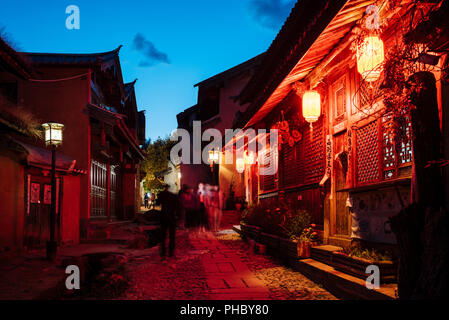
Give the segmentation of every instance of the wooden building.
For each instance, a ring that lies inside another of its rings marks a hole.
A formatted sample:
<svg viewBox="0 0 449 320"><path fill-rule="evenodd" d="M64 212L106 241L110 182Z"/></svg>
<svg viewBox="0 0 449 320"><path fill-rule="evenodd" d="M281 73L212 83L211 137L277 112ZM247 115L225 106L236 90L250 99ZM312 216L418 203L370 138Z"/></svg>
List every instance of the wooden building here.
<svg viewBox="0 0 449 320"><path fill-rule="evenodd" d="M193 133L193 121L201 121L201 133L208 129L215 129L219 131L223 138L221 149L222 153L225 149L225 130L232 129L235 120L244 114L248 105L241 105L235 99L248 82L261 62L264 54L261 54L240 64L195 84L198 89L198 104L177 115L178 123L178 127ZM226 164L222 161L213 165L213 171L208 164L181 164L180 169L181 177L180 181L181 185L185 183L195 187L201 182L218 185L223 192L227 200L233 191L235 197L245 197L245 192L243 180L243 176L236 171L234 164ZM206 146L209 142L202 143L202 147Z"/></svg>
<svg viewBox="0 0 449 320"><path fill-rule="evenodd" d="M49 238L49 222L51 195L51 181L50 177L51 163L51 151L43 145L41 133L41 123L38 115L32 112L22 102L22 85L37 76L35 70L25 58L14 50L0 38L0 227L0 252L4 250L14 250L31 249L43 247ZM78 167L75 159L64 154L58 150L56 160L57 197L56 201L57 223L57 238L60 243L77 243L79 239L79 212L80 179L87 173Z"/></svg>
<svg viewBox="0 0 449 320"><path fill-rule="evenodd" d="M0 43L6 49L1 51L2 65L0 84L3 94L14 100L9 110L20 109L33 116L35 127L47 122L64 123L63 144L57 149L58 203L60 241L76 243L83 238L107 236L107 226L109 222L133 219L140 208L140 180L139 163L144 157L140 147L145 141L145 114L137 110L134 82L125 84L122 78L118 49L108 52L96 54L17 53L4 43ZM26 221L17 224L17 228L42 229L38 221L46 224L49 210L48 188L49 182L50 153L41 138L12 132L9 128L16 122L8 117L8 136L13 136L16 150L23 155L14 160L21 169L14 178L14 192L2 193L2 199L14 196L25 201L23 205L17 205L13 215L3 216L12 221ZM33 241L38 245L45 242L47 232L33 230L33 234L40 233ZM11 140L2 150L2 155L11 154ZM16 233L16 241L19 247L23 244L22 233ZM2 181L7 172L2 170ZM31 226L27 227L27 218Z"/></svg>
<svg viewBox="0 0 449 320"><path fill-rule="evenodd" d="M88 173L81 181L80 209L81 215L81 237L89 237L90 226L100 225L107 221L133 219L140 207L139 184L140 180L139 165L144 156L140 148L144 143L145 131L142 119L143 113L138 114L133 83L125 84L123 81L119 57L120 47L110 52L91 54L72 54L26 53L25 55L40 74L40 81L27 82L22 89L23 104L27 105L45 121L55 121L65 125L64 140L61 151L77 160L78 165Z"/></svg>
<svg viewBox="0 0 449 320"><path fill-rule="evenodd" d="M235 126L245 128L284 128L280 131L281 141L278 153L279 169L275 176L258 176L257 165L246 168L245 174L250 177L246 184L248 193L253 194L252 201L268 201L272 199L286 199L296 208L306 209L311 215L312 221L321 229L324 243L345 246L355 239L377 244L394 245L396 240L388 225L388 219L411 201L411 184L413 160L410 119L405 115L399 129L404 133L399 142L394 140L390 130L393 122L383 103L381 91L382 75L375 81L369 82L358 72L357 55L352 46L357 40L364 26L360 24L369 14L368 6L377 4L381 21L385 23L379 36L383 42L385 55L393 48L403 34L403 24L408 22L400 21L413 7L412 1L312 0L302 0L297 3L267 52L260 67L239 96L240 103L250 103L249 109ZM319 93L321 104L321 114L310 126L304 115L303 95L312 90ZM440 122L442 113L441 84L437 80L437 93L439 98ZM423 2L422 7L424 12L433 4ZM442 65L446 55L438 54ZM442 78L435 70L436 79Z"/></svg>

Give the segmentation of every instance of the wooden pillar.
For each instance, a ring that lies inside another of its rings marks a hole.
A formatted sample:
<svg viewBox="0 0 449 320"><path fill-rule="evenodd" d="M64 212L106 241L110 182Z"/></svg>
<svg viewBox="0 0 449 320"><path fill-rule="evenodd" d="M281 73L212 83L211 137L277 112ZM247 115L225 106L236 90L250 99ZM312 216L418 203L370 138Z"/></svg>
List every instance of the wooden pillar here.
<svg viewBox="0 0 449 320"><path fill-rule="evenodd" d="M107 164L106 181L106 187L107 185L106 192L106 210L108 221L109 221L113 220L111 218L111 167L110 162L109 160Z"/></svg>

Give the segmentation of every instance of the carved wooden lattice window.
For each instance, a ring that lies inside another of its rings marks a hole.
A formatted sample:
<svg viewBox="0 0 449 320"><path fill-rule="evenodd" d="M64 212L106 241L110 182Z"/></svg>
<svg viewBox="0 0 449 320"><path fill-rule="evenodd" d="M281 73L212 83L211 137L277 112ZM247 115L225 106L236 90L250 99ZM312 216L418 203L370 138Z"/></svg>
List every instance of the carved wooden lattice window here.
<svg viewBox="0 0 449 320"><path fill-rule="evenodd" d="M107 215L106 209L106 205L107 185L107 165L97 161L93 160L91 162L91 216L96 217L103 217Z"/></svg>
<svg viewBox="0 0 449 320"><path fill-rule="evenodd" d="M380 180L379 168L378 127L378 121L374 121L357 130L357 165L356 163L357 181L358 184L366 184L376 182Z"/></svg>
<svg viewBox="0 0 449 320"><path fill-rule="evenodd" d="M343 77L333 85L334 94L335 114L335 121L339 122L345 118L346 110L346 86L345 82L347 77Z"/></svg>
<svg viewBox="0 0 449 320"><path fill-rule="evenodd" d="M403 123L399 124L399 144L397 147L393 138L393 121L391 115L387 115L382 118L382 139L383 161L383 179L391 179L397 177L399 168L410 165L412 161L411 125L409 117L405 117Z"/></svg>
<svg viewBox="0 0 449 320"><path fill-rule="evenodd" d="M119 166L111 166L111 192L110 197L111 205L110 203L111 209L111 216L117 216L118 212L119 190L119 184L120 180L119 171Z"/></svg>
<svg viewBox="0 0 449 320"><path fill-rule="evenodd" d="M396 161L395 148L394 143L391 132L393 128L391 118L390 116L386 116L382 118L383 130L382 136L383 140L382 142L383 158L383 179L389 179L395 177Z"/></svg>
<svg viewBox="0 0 449 320"><path fill-rule="evenodd" d="M267 192L276 190L277 186L277 173L272 175L263 174L263 171L259 170L260 191L263 192ZM272 156L270 152L266 152L266 157L269 158ZM277 157L275 157L275 160L271 159L273 161L277 161ZM268 164L264 167L266 168L270 165L267 163Z"/></svg>
<svg viewBox="0 0 449 320"><path fill-rule="evenodd" d="M393 124L391 116L387 115L380 119L369 124L357 130L357 150L356 166L357 184L360 185L378 182L384 180L388 180L400 176L400 170L404 167L409 167L412 161L411 128L410 120L407 116L398 129L402 132L400 141L397 147L393 138Z"/></svg>
<svg viewBox="0 0 449 320"><path fill-rule="evenodd" d="M304 127L303 134L301 158L300 162L302 164L304 180L303 181L304 184L316 183L320 181L324 175L325 165L325 153L323 129L323 120L322 118L312 126L314 130L310 131L308 126Z"/></svg>
<svg viewBox="0 0 449 320"><path fill-rule="evenodd" d="M404 165L410 164L412 161L412 150L411 129L411 122L409 117L406 118L406 123L404 124L402 128L404 135L404 139L402 140L400 149L399 154L399 166Z"/></svg>
<svg viewBox="0 0 449 320"><path fill-rule="evenodd" d="M301 140L292 147L287 143L283 144L281 152L282 166L282 182L284 187L290 187L295 186L303 182L302 166L300 164L300 156Z"/></svg>

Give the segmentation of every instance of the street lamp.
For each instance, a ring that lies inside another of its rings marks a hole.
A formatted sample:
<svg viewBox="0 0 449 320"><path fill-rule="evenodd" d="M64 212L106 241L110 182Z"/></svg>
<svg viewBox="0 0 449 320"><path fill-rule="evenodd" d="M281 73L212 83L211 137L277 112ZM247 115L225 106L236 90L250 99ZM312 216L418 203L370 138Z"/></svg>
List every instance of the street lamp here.
<svg viewBox="0 0 449 320"><path fill-rule="evenodd" d="M54 261L56 257L57 243L55 239L56 215L56 153L56 147L62 144L63 136L63 131L64 125L57 123L51 122L41 125L44 129L45 135L44 134L46 146L51 146L52 153L51 172L51 196L50 219L50 239L47 243L47 259Z"/></svg>
<svg viewBox="0 0 449 320"><path fill-rule="evenodd" d="M214 164L218 163L219 162L219 158L220 154L219 150L210 150L209 153L209 158L208 158L211 168L213 168Z"/></svg>
<svg viewBox="0 0 449 320"><path fill-rule="evenodd" d="M237 158L236 161L236 171L239 173L243 173L245 169L245 162L244 158Z"/></svg>
<svg viewBox="0 0 449 320"><path fill-rule="evenodd" d="M214 169L216 163L219 163L220 153L220 151L219 150L211 149L209 152L209 156L208 158L211 170L213 183L215 184L216 180L215 175L216 177L216 173Z"/></svg>

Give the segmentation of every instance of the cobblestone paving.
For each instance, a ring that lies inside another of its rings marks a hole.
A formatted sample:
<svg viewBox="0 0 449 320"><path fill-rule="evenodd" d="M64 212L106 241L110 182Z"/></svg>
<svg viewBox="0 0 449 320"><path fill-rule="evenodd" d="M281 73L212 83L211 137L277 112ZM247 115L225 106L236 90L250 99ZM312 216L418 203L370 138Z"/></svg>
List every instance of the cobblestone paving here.
<svg viewBox="0 0 449 320"><path fill-rule="evenodd" d="M249 299L249 295L254 294L254 299L300 299L309 300L336 299L331 294L299 273L292 270L270 257L250 253L248 244L242 241L239 235L231 232L224 232L215 236L210 233L203 234L199 238L185 231L178 231L176 257L168 259L162 262L159 256L158 248L154 248L149 255L132 259L127 265L128 275L131 281L131 285L121 299L192 300L221 299ZM211 271L211 263L220 264L220 260L225 270L230 261L236 271L221 270Z"/></svg>
<svg viewBox="0 0 449 320"><path fill-rule="evenodd" d="M285 266L278 260L269 256L250 253L250 249L248 244L242 241L238 234L231 234L224 236L218 236L217 238L224 242L230 248L236 251L241 257L242 261L246 263L251 271L261 280L262 280L269 289L270 293L270 298L274 300L333 300L338 299L323 288L299 273L290 268Z"/></svg>

